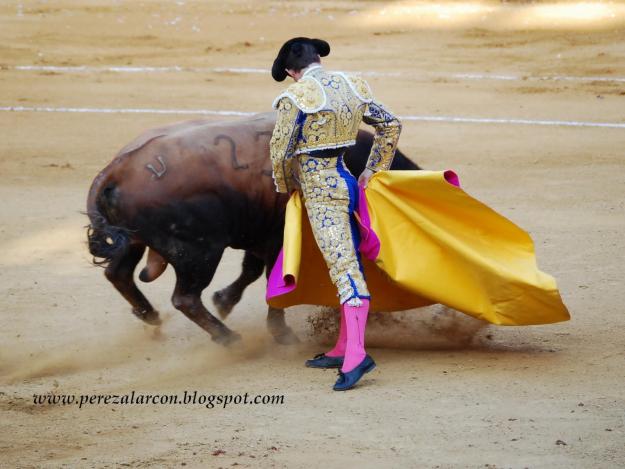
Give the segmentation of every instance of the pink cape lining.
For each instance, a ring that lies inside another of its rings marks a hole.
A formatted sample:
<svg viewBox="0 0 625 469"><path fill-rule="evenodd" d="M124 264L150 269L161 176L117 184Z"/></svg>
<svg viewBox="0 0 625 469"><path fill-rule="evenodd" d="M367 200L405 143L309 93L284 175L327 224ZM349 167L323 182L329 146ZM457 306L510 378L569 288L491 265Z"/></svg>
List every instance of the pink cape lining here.
<svg viewBox="0 0 625 469"><path fill-rule="evenodd" d="M359 250L364 257L375 262L379 254L380 248L380 241L377 235L371 226L371 221L368 209L365 191L363 187L359 185L359 200L357 212L357 219L361 238ZM293 275L283 275L283 265L284 253L282 248L279 254L269 276L267 287L266 296L267 301L271 298L292 292L297 286ZM460 187L459 179L456 173L451 170L446 170L443 174L446 181L456 187Z"/></svg>
<svg viewBox="0 0 625 469"><path fill-rule="evenodd" d="M283 263L284 253L282 248L271 271L268 281L266 295L267 301L271 298L289 293L296 288L296 283L292 275L283 275Z"/></svg>
<svg viewBox="0 0 625 469"><path fill-rule="evenodd" d="M359 185L359 199L357 213L357 218L360 235L360 241L359 250L364 257L373 261L377 258L380 250L380 241L377 235L371 226L371 222L367 204L365 191L363 187Z"/></svg>

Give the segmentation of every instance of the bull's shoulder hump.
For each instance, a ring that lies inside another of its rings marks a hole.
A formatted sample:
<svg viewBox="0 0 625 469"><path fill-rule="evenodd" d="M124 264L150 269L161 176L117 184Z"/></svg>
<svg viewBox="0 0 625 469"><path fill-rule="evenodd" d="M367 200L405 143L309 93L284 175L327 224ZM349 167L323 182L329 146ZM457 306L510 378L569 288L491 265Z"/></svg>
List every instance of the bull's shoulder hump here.
<svg viewBox="0 0 625 469"><path fill-rule="evenodd" d="M117 153L116 157L122 157L140 150L156 139L165 139L170 136L180 132L196 128L203 125L209 121L205 119L194 119L196 120L185 121L173 123L159 128L148 129L125 146Z"/></svg>
<svg viewBox="0 0 625 469"><path fill-rule="evenodd" d="M299 109L305 113L312 113L320 111L326 105L326 95L320 83L311 77L305 77L297 82L290 85L284 92L277 96L273 103L272 107L277 109L280 100L286 97L290 99Z"/></svg>
<svg viewBox="0 0 625 469"><path fill-rule="evenodd" d="M164 137L161 142L166 145L171 145L199 149L204 153L213 152L219 153L228 149L238 148L241 152L243 148L238 146L251 143L255 144L266 135L270 135L275 125L275 111L269 113L247 117L243 119L230 121L216 121Z"/></svg>
<svg viewBox="0 0 625 469"><path fill-rule="evenodd" d="M362 77L343 72L333 72L344 78L351 89L356 95L359 99L366 103L372 102L373 98L373 94L368 83Z"/></svg>

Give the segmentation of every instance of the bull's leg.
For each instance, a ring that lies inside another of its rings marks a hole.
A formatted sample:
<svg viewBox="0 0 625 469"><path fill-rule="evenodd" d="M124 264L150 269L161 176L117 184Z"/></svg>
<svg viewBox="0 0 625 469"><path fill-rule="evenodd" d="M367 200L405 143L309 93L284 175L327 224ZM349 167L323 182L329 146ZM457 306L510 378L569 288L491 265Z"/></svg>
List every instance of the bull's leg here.
<svg viewBox="0 0 625 469"><path fill-rule="evenodd" d="M174 262L177 278L176 286L172 298L173 306L211 335L213 341L226 345L241 338L238 334L232 331L206 309L201 300L201 293L211 282L223 253L223 248L206 251L199 250L194 256L195 249L188 249L185 245L180 252L186 252L185 260Z"/></svg>
<svg viewBox="0 0 625 469"><path fill-rule="evenodd" d="M292 345L300 342L297 336L285 322L285 313L284 309L268 307L267 323L268 329L276 342L282 345Z"/></svg>
<svg viewBox="0 0 625 469"><path fill-rule="evenodd" d="M276 308L269 306L268 308L267 321L267 327L276 342L282 345L292 345L300 342L297 336L286 323L285 318L285 313L284 309ZM268 279L275 262L275 261L278 256L279 248L279 244L274 251L267 256L265 260L266 272L266 276Z"/></svg>
<svg viewBox="0 0 625 469"><path fill-rule="evenodd" d="M152 325L159 325L161 321L157 312L135 284L133 274L138 263L141 259L145 250L145 245L141 244L130 244L119 256L113 259L105 269L105 276L131 305L133 314L145 322Z"/></svg>
<svg viewBox="0 0 625 469"><path fill-rule="evenodd" d="M212 299L221 318L224 319L229 315L233 308L240 300L245 289L262 275L264 267L263 260L250 252L246 250L242 264L242 270L240 276L230 285L214 293Z"/></svg>

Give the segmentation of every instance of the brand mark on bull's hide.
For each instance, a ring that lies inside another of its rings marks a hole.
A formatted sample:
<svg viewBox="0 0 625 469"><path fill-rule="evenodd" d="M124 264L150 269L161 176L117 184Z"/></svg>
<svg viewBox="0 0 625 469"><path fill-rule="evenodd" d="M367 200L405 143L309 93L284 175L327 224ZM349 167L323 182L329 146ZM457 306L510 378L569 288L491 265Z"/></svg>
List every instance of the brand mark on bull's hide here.
<svg viewBox="0 0 625 469"><path fill-rule="evenodd" d="M164 157L160 155L159 155L155 157L157 158L156 159L160 164L162 169L161 170L157 170L155 166L151 163L146 165L146 168L152 172L153 174L153 179L159 179L166 173L167 169L164 159Z"/></svg>
<svg viewBox="0 0 625 469"><path fill-rule="evenodd" d="M221 140L225 140L229 142L231 147L231 159L232 165L235 170L246 169L250 168L248 164L239 164L236 154L236 144L234 140L229 136L224 134L220 134L215 138L214 143L216 146Z"/></svg>
<svg viewBox="0 0 625 469"><path fill-rule="evenodd" d="M261 136L270 138L272 135L272 131L256 131L255 138L256 142L257 141L259 140ZM271 168L267 169L262 169L261 171L261 175L271 177L273 177L273 172Z"/></svg>

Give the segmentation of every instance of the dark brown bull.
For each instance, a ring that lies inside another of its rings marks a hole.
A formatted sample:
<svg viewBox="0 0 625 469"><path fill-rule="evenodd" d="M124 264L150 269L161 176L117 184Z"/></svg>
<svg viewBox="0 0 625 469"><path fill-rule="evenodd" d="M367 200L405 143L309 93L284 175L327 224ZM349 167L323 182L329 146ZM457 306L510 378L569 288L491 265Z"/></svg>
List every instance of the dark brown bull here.
<svg viewBox="0 0 625 469"><path fill-rule="evenodd" d="M148 263L139 276L142 281L153 281L170 263L175 270L177 280L172 300L174 306L210 334L213 340L225 344L239 337L206 309L201 300L201 293L210 283L226 247L245 250L241 274L235 282L214 294L213 299L221 317L225 318L240 299L246 287L272 268L281 247L287 196L275 192L269 156L269 141L275 122L275 113L268 113L232 122L188 121L148 131L122 149L114 159L94 180L89 193L87 207L90 223L88 233L89 249L96 263L106 266L105 275L132 306L132 312L146 323L160 324L159 315L135 284L133 274L147 247L149 247ZM361 130L356 144L346 155L346 165L357 177L364 168L372 142L372 134ZM274 338L281 343L291 343L298 340L285 323L283 310L269 308L267 321ZM419 169L398 151L391 169Z"/></svg>

